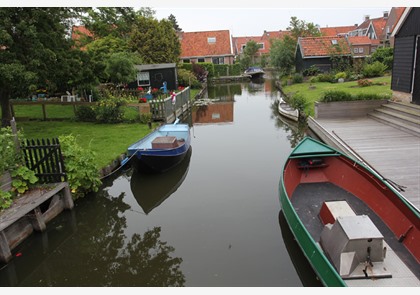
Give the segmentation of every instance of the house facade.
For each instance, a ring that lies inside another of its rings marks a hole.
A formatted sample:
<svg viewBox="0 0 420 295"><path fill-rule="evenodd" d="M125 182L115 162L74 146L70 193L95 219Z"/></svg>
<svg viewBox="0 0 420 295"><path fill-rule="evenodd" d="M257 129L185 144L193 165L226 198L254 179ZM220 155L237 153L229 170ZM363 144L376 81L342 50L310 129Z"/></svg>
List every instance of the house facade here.
<svg viewBox="0 0 420 295"><path fill-rule="evenodd" d="M255 57L260 58L264 56L269 56L272 43L274 40L283 39L286 35L290 35L290 31L284 31L280 30L278 31L264 31L263 36L253 36L233 37L234 50L235 56L239 56L244 53L244 49L246 45L249 41L255 41L259 48L255 56Z"/></svg>
<svg viewBox="0 0 420 295"><path fill-rule="evenodd" d="M296 65L296 71L301 73L313 66L315 66L323 72L330 72L334 67L334 65L332 57L336 55L347 58L351 58L351 52L349 44L346 38L339 36L327 37L300 37L298 40L295 57Z"/></svg>
<svg viewBox="0 0 420 295"><path fill-rule="evenodd" d="M234 64L234 56L232 40L229 30L221 30L217 31L187 32L179 32L179 38L181 46L180 62L185 63L206 62L216 64Z"/></svg>
<svg viewBox="0 0 420 295"><path fill-rule="evenodd" d="M391 88L393 91L393 98L400 101L409 102L420 105L420 20L420 7L407 7L404 11L399 21L391 34L394 39L394 56L392 73Z"/></svg>

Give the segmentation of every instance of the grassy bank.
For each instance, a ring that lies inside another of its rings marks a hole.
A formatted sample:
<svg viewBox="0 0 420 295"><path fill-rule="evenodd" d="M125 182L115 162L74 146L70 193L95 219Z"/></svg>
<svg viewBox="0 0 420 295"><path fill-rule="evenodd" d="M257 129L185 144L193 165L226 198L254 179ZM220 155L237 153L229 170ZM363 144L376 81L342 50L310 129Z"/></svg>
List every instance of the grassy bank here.
<svg viewBox="0 0 420 295"><path fill-rule="evenodd" d="M83 148L92 150L96 155L98 169L102 168L109 164L121 154L126 152L129 145L151 132L147 124L133 123L108 124L86 123L82 122L56 121L17 121L17 127L24 132L25 138L30 139L53 138L63 135L71 135L75 136L78 144ZM152 128L156 127L158 123L155 123Z"/></svg>
<svg viewBox="0 0 420 295"><path fill-rule="evenodd" d="M375 85L364 87L359 87L357 81L346 82L342 83L337 83L321 82L313 83L307 82L295 84L283 87L283 91L288 97L296 93L300 93L305 97L308 104L305 110L309 115L314 116L314 103L319 100L322 95L327 91L342 91L347 92L353 95L362 94L375 94L387 96L391 96L392 92L390 87L391 81L391 76L383 76L385 77L374 78L370 79Z"/></svg>

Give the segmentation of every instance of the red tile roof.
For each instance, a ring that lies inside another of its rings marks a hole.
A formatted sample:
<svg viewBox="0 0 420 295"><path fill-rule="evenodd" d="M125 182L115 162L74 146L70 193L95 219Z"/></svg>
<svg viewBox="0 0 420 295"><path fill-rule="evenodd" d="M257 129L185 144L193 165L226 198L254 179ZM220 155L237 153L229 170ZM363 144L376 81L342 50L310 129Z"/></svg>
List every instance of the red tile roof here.
<svg viewBox="0 0 420 295"><path fill-rule="evenodd" d="M267 54L270 52L271 44L272 40L281 39L285 37L286 35L290 35L290 31L283 31L279 30L281 31L264 31L263 35L261 36L252 36L234 37L233 40L234 45L236 54L240 54L242 46L246 45L246 43L252 40L256 42L258 45L258 43L262 43L264 44L264 48L259 49L258 53L261 55L262 54Z"/></svg>
<svg viewBox="0 0 420 295"><path fill-rule="evenodd" d="M358 27L355 25L351 26L346 26L334 27L330 27L320 28L320 29L322 36L337 36L341 34L346 34L351 31L355 30Z"/></svg>
<svg viewBox="0 0 420 295"><path fill-rule="evenodd" d="M217 31L189 32L180 32L181 54L181 58L193 57L216 56L220 56L233 55L230 32L229 30L221 30ZM208 38L215 38L216 42L212 43L208 42Z"/></svg>
<svg viewBox="0 0 420 295"><path fill-rule="evenodd" d="M334 48L333 41L335 39L342 50L340 54L344 55L348 55L351 53L349 45L345 37L338 36L333 37L311 37L299 38L298 42L303 58L312 57L317 57L330 56Z"/></svg>
<svg viewBox="0 0 420 295"><path fill-rule="evenodd" d="M369 39L369 37L367 36L356 36L352 37L348 37L348 40L351 45L379 45L380 43L379 39Z"/></svg>

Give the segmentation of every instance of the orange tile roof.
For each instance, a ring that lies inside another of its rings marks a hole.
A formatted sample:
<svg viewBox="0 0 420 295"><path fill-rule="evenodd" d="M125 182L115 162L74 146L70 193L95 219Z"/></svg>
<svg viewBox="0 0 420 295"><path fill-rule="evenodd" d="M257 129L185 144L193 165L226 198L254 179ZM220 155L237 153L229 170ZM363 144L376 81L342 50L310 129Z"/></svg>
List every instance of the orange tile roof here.
<svg viewBox="0 0 420 295"><path fill-rule="evenodd" d="M303 57L317 57L330 56L334 45L333 45L332 41L337 40L338 45L342 48L343 52L339 52L343 55L349 55L351 51L348 43L346 38L338 36L330 37L307 37L298 39L298 43Z"/></svg>
<svg viewBox="0 0 420 295"><path fill-rule="evenodd" d="M334 27L330 27L320 28L320 29L322 36L336 36L340 34L346 34L351 31L355 30L358 27L355 25L351 26L346 26Z"/></svg>
<svg viewBox="0 0 420 295"><path fill-rule="evenodd" d="M281 31L264 31L263 35L261 36L252 36L234 37L233 40L234 45L235 49L235 53L238 54L241 52L241 47L247 43L247 42L252 40L256 42L257 43L262 43L264 44L264 48L259 49L259 54L264 54L269 53L271 46L271 41L277 39L281 39L285 37L286 35L290 35L290 31L285 31L279 30Z"/></svg>
<svg viewBox="0 0 420 295"><path fill-rule="evenodd" d="M192 57L214 56L229 55L233 55L230 32L229 30L221 30L217 31L188 32L180 32L181 54L181 58ZM209 43L207 38L216 38L216 43Z"/></svg>
<svg viewBox="0 0 420 295"><path fill-rule="evenodd" d="M355 36L353 37L348 37L348 40L351 45L379 45L380 43L379 39L371 39L367 36Z"/></svg>

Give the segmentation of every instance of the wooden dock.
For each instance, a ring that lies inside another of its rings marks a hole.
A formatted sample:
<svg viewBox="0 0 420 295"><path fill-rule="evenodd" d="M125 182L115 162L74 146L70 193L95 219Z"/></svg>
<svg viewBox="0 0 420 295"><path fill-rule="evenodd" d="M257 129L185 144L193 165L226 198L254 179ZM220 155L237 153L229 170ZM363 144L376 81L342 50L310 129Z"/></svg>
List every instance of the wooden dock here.
<svg viewBox="0 0 420 295"><path fill-rule="evenodd" d="M321 118L314 119L310 117L308 121L309 128L324 142L341 150L350 156L366 163L385 178L391 181L404 190L399 192L420 211L420 137L414 135L367 117L351 118Z"/></svg>
<svg viewBox="0 0 420 295"><path fill-rule="evenodd" d="M46 184L41 187L29 191L14 201L11 207L1 212L0 217L0 262L8 263L12 258L12 250L31 234L34 230L42 232L46 230L46 224L50 221L65 209L72 209L74 205L70 189L67 182Z"/></svg>

